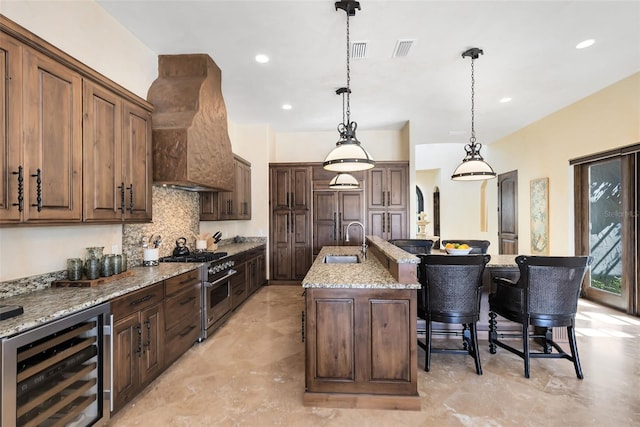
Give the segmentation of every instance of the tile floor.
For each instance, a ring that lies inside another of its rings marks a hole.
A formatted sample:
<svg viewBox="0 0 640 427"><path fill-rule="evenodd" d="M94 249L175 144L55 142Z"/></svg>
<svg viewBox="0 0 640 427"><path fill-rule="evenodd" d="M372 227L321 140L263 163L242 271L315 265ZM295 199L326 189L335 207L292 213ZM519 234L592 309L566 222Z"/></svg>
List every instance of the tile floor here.
<svg viewBox="0 0 640 427"><path fill-rule="evenodd" d="M495 356L489 354L486 340L481 340L481 353L484 375L476 376L471 357L447 354L433 354L431 373L419 370L418 387L422 402L422 411L338 409L304 407L301 400L304 387L304 345L301 341L300 316L303 306L302 288L289 286L267 286L251 297L217 333L201 344L197 344L110 421L112 426L371 426L488 426L640 426L640 318L630 316L581 300L577 321L579 350L585 378L581 381L576 378L572 363L565 360L531 360L531 379L524 379L522 360L500 348ZM424 351L418 350L418 365L424 367Z"/></svg>

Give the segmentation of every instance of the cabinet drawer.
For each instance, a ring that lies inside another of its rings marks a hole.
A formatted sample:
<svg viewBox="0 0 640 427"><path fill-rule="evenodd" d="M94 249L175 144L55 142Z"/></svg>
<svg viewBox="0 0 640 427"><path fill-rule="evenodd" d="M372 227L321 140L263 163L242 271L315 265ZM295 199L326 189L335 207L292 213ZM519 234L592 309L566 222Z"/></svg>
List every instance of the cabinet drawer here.
<svg viewBox="0 0 640 427"><path fill-rule="evenodd" d="M164 298L164 290L163 283L162 282L146 287L117 298L111 301L111 311L115 319L121 318L129 314L161 302Z"/></svg>
<svg viewBox="0 0 640 427"><path fill-rule="evenodd" d="M167 296L170 296L185 289L189 285L200 282L200 270L196 269L179 275L166 280L165 283L165 292Z"/></svg>
<svg viewBox="0 0 640 427"><path fill-rule="evenodd" d="M201 329L201 318L198 312L189 317L181 319L184 320L177 324L170 330L165 333L165 358L166 366L172 363L188 350L198 339L200 337Z"/></svg>
<svg viewBox="0 0 640 427"><path fill-rule="evenodd" d="M173 328L182 321L193 314L201 314L201 286L199 281L184 289L183 292L181 292L165 299L165 328L167 331Z"/></svg>

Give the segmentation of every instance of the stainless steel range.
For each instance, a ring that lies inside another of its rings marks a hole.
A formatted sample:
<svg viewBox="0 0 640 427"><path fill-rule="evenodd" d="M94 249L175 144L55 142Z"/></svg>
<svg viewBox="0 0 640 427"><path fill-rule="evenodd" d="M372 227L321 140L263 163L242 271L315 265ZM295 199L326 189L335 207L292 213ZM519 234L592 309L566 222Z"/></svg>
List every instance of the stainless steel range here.
<svg viewBox="0 0 640 427"><path fill-rule="evenodd" d="M235 264L233 260L229 259L227 252L197 252L186 255L174 257L174 256L160 258L159 262L203 262L205 263L201 269L202 291L202 329L200 341L204 340L227 319L230 314L232 306L232 302L231 298L232 292L231 279L237 272L233 268Z"/></svg>

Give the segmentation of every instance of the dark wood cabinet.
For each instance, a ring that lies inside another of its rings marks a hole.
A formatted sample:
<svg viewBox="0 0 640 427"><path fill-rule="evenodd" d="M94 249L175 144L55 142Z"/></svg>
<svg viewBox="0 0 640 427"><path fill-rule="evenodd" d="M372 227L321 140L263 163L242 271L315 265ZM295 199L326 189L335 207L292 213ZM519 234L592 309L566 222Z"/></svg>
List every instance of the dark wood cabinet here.
<svg viewBox="0 0 640 427"><path fill-rule="evenodd" d="M150 221L152 216L151 205L151 113L129 103L113 92L99 85L85 81L84 86L83 160L84 174L83 198L84 202L84 219L88 222Z"/></svg>
<svg viewBox="0 0 640 427"><path fill-rule="evenodd" d="M164 312L163 308L164 290L164 284L161 282L115 299L111 303L111 310L114 319L113 328L113 346L112 350L113 378L112 391L115 412L121 408L136 395L164 369Z"/></svg>
<svg viewBox="0 0 640 427"><path fill-rule="evenodd" d="M201 285L200 270L196 269L168 279L164 283L165 289L164 312L164 340L165 366L169 366L183 354L199 339L201 332Z"/></svg>
<svg viewBox="0 0 640 427"><path fill-rule="evenodd" d="M270 239L271 279L277 281L295 281L303 279L312 263L311 183L311 167L291 164L271 164L270 169Z"/></svg>
<svg viewBox="0 0 640 427"><path fill-rule="evenodd" d="M250 295L255 292L265 283L266 279L265 262L266 258L265 251L265 245L248 252L246 264L247 284L247 294Z"/></svg>
<svg viewBox="0 0 640 427"><path fill-rule="evenodd" d="M0 224L60 224L90 222L151 221L151 105L28 31L0 15L0 66L1 70L0 97L2 104L0 123L1 150L0 159Z"/></svg>
<svg viewBox="0 0 640 427"><path fill-rule="evenodd" d="M365 224L365 206L363 190L322 190L313 192L313 250L314 258L323 246L361 245L364 240L363 229L356 225L352 226L349 231L349 242L345 242L347 225L353 221L357 221Z"/></svg>
<svg viewBox="0 0 640 427"><path fill-rule="evenodd" d="M1 172L2 188L2 211L0 223L21 223L81 222L82 215L82 79L79 74L44 55L19 43L2 33L0 49L2 56L4 80L0 86L3 103L2 124L3 147Z"/></svg>
<svg viewBox="0 0 640 427"><path fill-rule="evenodd" d="M353 394L357 393L359 399L375 401L376 397L385 399L376 401L381 405L393 405L396 409L407 405L415 409L420 406L417 391L416 310L416 291L396 289L331 289L307 288L306 293L305 343L306 347L306 390L304 398L305 405L321 405L323 400L354 402Z"/></svg>
<svg viewBox="0 0 640 427"><path fill-rule="evenodd" d="M234 190L230 192L200 192L200 220L247 220L251 219L251 164L247 161L234 154Z"/></svg>
<svg viewBox="0 0 640 427"><path fill-rule="evenodd" d="M375 168L367 171L367 234L376 235L386 240L408 238L408 199L409 195L408 186L408 162L378 162Z"/></svg>

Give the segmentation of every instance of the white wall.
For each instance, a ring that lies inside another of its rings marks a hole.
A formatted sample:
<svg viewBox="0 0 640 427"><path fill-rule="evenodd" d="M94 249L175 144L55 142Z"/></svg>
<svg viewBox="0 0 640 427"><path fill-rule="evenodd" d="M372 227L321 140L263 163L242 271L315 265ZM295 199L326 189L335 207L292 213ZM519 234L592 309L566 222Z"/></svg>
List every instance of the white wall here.
<svg viewBox="0 0 640 427"><path fill-rule="evenodd" d="M64 1L41 1L21 0L17 1L2 1L2 14L104 75L145 99L148 88L157 75L157 55L142 44L93 1L84 0ZM116 225L87 226L0 228L0 281L8 280L66 269L66 258L84 256L84 248L90 246L105 246L108 253L114 244L121 250L122 238L122 226Z"/></svg>
<svg viewBox="0 0 640 427"><path fill-rule="evenodd" d="M490 145L485 157L499 174L513 170L518 170L518 214L519 253L530 253L529 185L532 179L549 177L549 242L551 255L565 255L574 253L573 206L573 171L569 163L571 159L640 142L640 76L639 72L542 119ZM497 191L488 191L489 213L497 206ZM489 214L489 231L494 237L497 233L497 215Z"/></svg>

